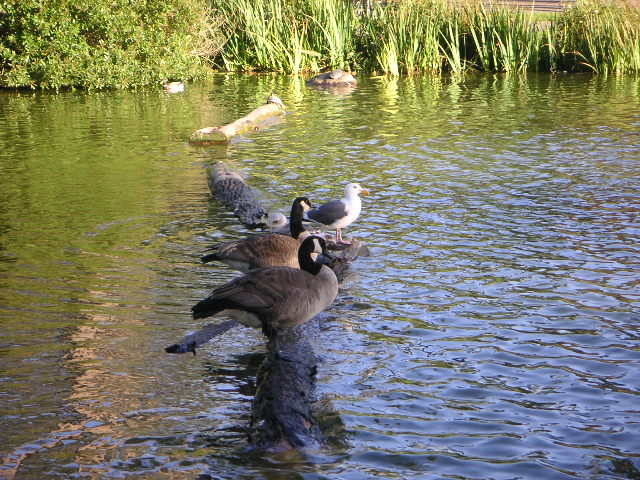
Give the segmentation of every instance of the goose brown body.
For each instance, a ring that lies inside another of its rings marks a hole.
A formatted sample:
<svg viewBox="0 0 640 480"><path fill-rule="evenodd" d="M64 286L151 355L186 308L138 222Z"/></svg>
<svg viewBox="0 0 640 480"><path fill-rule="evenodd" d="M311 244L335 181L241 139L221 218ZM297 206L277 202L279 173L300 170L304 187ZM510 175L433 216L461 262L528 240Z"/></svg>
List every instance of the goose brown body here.
<svg viewBox="0 0 640 480"><path fill-rule="evenodd" d="M212 253L206 255L201 258L202 262L220 261L235 269L245 273L253 269L276 266L287 266L299 269L298 250L302 241L307 236L302 221L303 215L312 205L306 197L299 197L294 200L291 211L290 231L291 236L278 233L271 233L249 237L242 240L222 243L211 247Z"/></svg>
<svg viewBox="0 0 640 480"><path fill-rule="evenodd" d="M334 302L338 292L338 283L335 275L331 269L313 260L311 254L327 253L325 241L321 237L311 236L304 240L299 249L299 257L300 269L283 266L270 267L253 270L244 275L214 289L209 296L192 307L193 317L197 319L212 316L224 316L229 317L245 325L257 328L261 327L268 334L275 329L300 325L324 310Z"/></svg>

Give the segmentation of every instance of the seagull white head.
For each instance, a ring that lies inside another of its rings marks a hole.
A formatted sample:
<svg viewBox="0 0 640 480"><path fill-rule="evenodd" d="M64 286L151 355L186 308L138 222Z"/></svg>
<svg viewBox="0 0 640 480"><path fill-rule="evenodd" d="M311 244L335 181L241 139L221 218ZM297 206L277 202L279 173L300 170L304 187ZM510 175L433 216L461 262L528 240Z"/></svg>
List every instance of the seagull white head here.
<svg viewBox="0 0 640 480"><path fill-rule="evenodd" d="M345 186L345 193L347 197L354 195L364 194L368 194L369 192L370 191L364 188L359 184L357 183L350 183Z"/></svg>
<svg viewBox="0 0 640 480"><path fill-rule="evenodd" d="M276 213L269 214L269 218L266 226L270 229L276 229L280 228L287 227L289 222L283 213L278 212Z"/></svg>

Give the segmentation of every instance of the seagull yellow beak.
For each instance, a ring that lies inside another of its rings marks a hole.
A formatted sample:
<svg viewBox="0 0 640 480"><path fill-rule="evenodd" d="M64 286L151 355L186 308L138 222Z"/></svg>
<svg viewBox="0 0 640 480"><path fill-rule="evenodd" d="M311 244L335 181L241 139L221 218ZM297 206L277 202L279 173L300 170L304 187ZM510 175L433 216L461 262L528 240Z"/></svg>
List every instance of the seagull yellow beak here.
<svg viewBox="0 0 640 480"><path fill-rule="evenodd" d="M363 194L368 194L371 192L367 189L365 189L363 188L360 193Z"/></svg>

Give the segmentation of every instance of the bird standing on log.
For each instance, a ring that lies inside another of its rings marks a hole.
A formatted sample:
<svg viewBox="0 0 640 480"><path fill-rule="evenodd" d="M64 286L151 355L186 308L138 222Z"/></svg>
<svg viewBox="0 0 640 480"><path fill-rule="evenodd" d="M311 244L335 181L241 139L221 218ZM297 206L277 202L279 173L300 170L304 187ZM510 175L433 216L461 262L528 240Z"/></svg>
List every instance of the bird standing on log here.
<svg viewBox="0 0 640 480"><path fill-rule="evenodd" d="M341 229L353 223L358 217L361 211L361 201L359 193L368 194L368 190L363 188L357 183L348 183L345 188L345 198L329 202L308 211L304 215L305 219L336 229L336 242L345 245L349 245L353 242L343 240L341 233Z"/></svg>
<svg viewBox="0 0 640 480"><path fill-rule="evenodd" d="M298 250L301 242L308 236L302 222L304 212L310 209L311 203L307 197L298 197L293 202L290 217L290 236L278 233L271 233L249 237L238 241L227 242L212 246L209 250L214 252L201 257L202 262L220 261L235 269L245 273L252 269L274 266L287 266L299 269Z"/></svg>
<svg viewBox="0 0 640 480"><path fill-rule="evenodd" d="M264 333L270 337L277 329L300 325L324 310L334 302L338 292L338 283L335 275L331 269L312 258L312 253L328 255L324 239L317 236L309 236L301 243L298 254L300 269L282 266L270 267L253 270L242 276L214 289L209 296L192 307L193 318L197 319L212 316L227 316L247 326L258 328L262 327Z"/></svg>

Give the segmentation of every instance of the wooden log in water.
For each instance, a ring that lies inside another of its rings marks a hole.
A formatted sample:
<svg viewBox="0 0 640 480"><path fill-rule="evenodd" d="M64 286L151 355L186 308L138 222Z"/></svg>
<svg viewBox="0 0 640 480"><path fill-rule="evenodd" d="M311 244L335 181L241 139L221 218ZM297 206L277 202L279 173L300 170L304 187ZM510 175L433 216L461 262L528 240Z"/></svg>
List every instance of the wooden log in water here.
<svg viewBox="0 0 640 480"><path fill-rule="evenodd" d="M216 336L220 335L234 327L239 326L239 323L233 320L229 320L216 324L212 323L206 325L199 330L186 336L179 342L165 348L166 353L170 353L181 354L191 352L194 356L196 353L196 349Z"/></svg>
<svg viewBox="0 0 640 480"><path fill-rule="evenodd" d="M322 435L313 414L317 360L312 347L302 333L304 328L292 328L274 332L267 345L268 355L260 367L257 377L257 391L252 403L251 424L249 440L255 447L268 452L278 452L289 449L316 446L322 441ZM259 204L252 190L241 175L222 163L216 163L209 168L209 185L214 197L227 208L234 211L243 224L256 225L256 218L266 219L266 211ZM166 348L166 352L180 354L190 352L195 353L195 349L238 324L233 319L219 324L210 324L187 336L179 342ZM348 273L350 263L360 256L369 255L367 246L362 242L354 241L352 245L346 246L333 245L335 258L329 265L334 271L340 283Z"/></svg>
<svg viewBox="0 0 640 480"><path fill-rule="evenodd" d="M332 254L336 257L327 266L333 270L340 284L345 279L348 274L351 262L355 261L359 256L369 256L370 252L366 244L354 239L352 244L345 247L341 246L339 251L332 250ZM329 245L328 249L338 248L335 244L333 245Z"/></svg>
<svg viewBox="0 0 640 480"><path fill-rule="evenodd" d="M241 223L248 228L253 229L266 226L268 219L268 211L263 207L258 199L258 194L248 185L240 174L221 162L217 162L207 168L209 186L213 197L222 205L237 216Z"/></svg>
<svg viewBox="0 0 640 480"><path fill-rule="evenodd" d="M216 126L203 128L198 130L191 135L189 141L194 144L203 145L222 144L227 143L235 136L254 130L261 128L265 119L277 115L283 114L285 106L281 103L267 103L255 109L245 116L238 119L233 122L223 126Z"/></svg>
<svg viewBox="0 0 640 480"><path fill-rule="evenodd" d="M312 413L315 405L315 376L317 368L317 359L312 346L304 337L301 328L292 328L275 332L268 344L268 355L260 366L256 379L257 389L252 403L249 439L253 446L269 453L275 453L294 448L317 447L322 439L321 431ZM210 324L187 336L179 342L166 348L165 352L179 354L191 352L196 355L196 348L211 339L240 324L232 320L216 324Z"/></svg>
<svg viewBox="0 0 640 480"><path fill-rule="evenodd" d="M251 422L249 440L254 446L272 453L294 448L317 447L321 442L322 434L312 413L315 397L315 379L317 360L311 344L300 333L303 329L287 329L276 333L269 343L268 356L260 366L257 376L257 390L252 403Z"/></svg>

